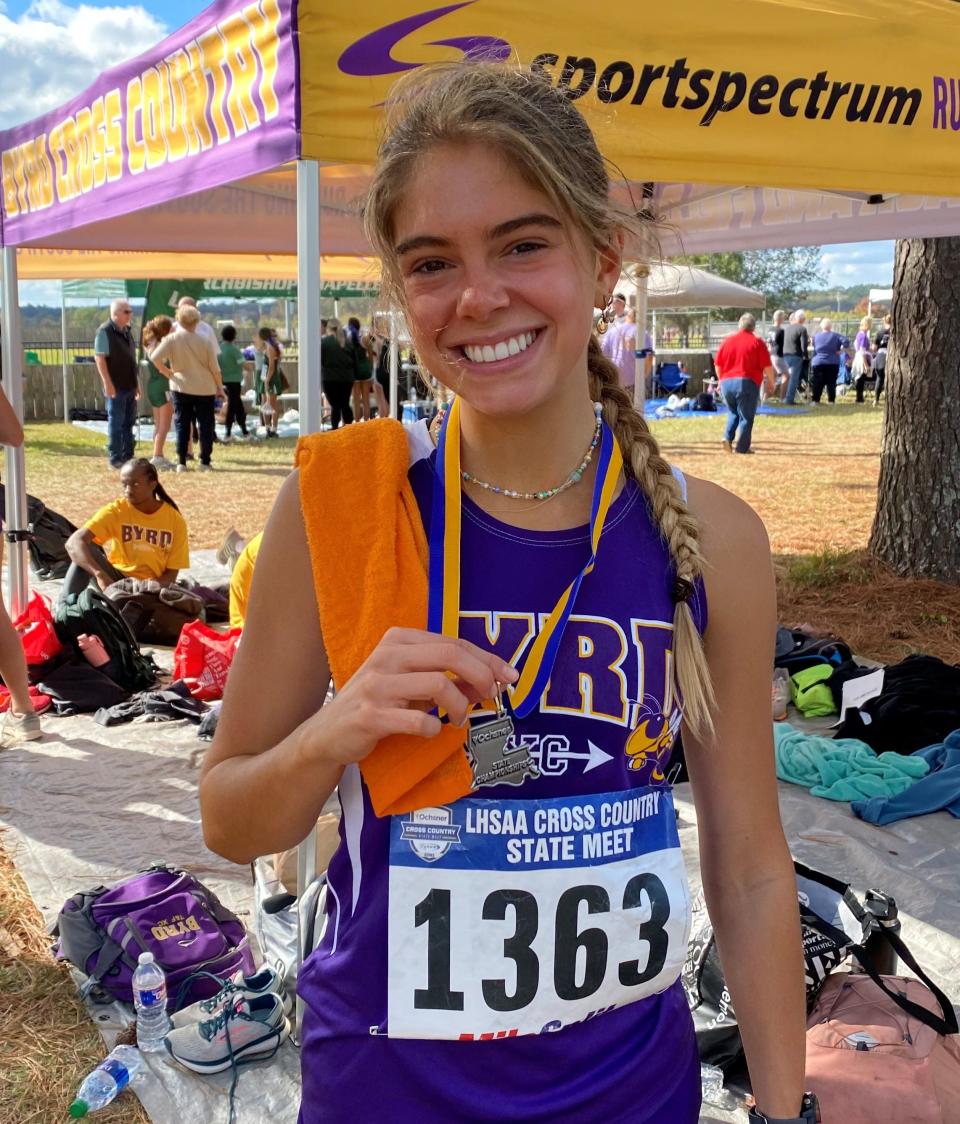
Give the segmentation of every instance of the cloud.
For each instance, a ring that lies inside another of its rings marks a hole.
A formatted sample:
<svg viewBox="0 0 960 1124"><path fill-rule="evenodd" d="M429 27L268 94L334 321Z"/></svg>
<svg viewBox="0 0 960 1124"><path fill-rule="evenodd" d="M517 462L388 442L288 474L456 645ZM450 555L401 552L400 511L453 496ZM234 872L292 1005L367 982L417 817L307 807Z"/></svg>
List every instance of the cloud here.
<svg viewBox="0 0 960 1124"><path fill-rule="evenodd" d="M91 84L101 72L153 46L166 34L166 27L143 7L95 6L87 4L70 5L59 0L36 0L16 19L9 18L0 0L0 72L3 76L3 98L0 104L0 127L4 128L30 119L65 102Z"/></svg>
<svg viewBox="0 0 960 1124"><path fill-rule="evenodd" d="M823 247L821 259L828 277L828 285L871 284L880 287L888 286L892 281L893 271L894 245L893 241L882 241L831 245Z"/></svg>

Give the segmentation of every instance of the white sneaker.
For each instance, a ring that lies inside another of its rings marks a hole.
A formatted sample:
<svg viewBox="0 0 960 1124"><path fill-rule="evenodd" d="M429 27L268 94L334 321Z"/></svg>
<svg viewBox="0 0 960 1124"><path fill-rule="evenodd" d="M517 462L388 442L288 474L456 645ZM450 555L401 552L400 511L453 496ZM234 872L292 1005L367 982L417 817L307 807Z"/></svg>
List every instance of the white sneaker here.
<svg viewBox="0 0 960 1124"><path fill-rule="evenodd" d="M187 466L184 464L178 463L176 466L176 474L184 473L188 471Z"/></svg>
<svg viewBox="0 0 960 1124"><path fill-rule="evenodd" d="M151 458L150 463L159 470L174 470L176 466L175 463L170 461L162 456Z"/></svg>
<svg viewBox="0 0 960 1124"><path fill-rule="evenodd" d="M166 1049L181 1064L197 1073L217 1073L244 1062L272 1055L290 1032L282 1001L276 993L269 993L248 1001L242 998L225 1006L212 1018L171 1030L166 1039Z"/></svg>
<svg viewBox="0 0 960 1124"><path fill-rule="evenodd" d="M201 462L198 466L198 472L207 472L212 471L213 467L212 464L206 463Z"/></svg>
<svg viewBox="0 0 960 1124"><path fill-rule="evenodd" d="M218 562L225 566L233 564L239 556L245 545L246 540L242 537L236 529L231 527L217 551L216 556Z"/></svg>
<svg viewBox="0 0 960 1124"><path fill-rule="evenodd" d="M225 1004L234 1004L240 999L250 1002L260 996L273 993L280 996L285 1016L289 1016L292 1010L292 1002L282 991L282 978L272 966L265 966L252 975L245 976L240 972L225 984L219 992L210 998L197 1002L171 1015L171 1025L176 1028L206 1021L215 1016Z"/></svg>
<svg viewBox="0 0 960 1124"><path fill-rule="evenodd" d="M15 714L11 708L4 713L0 734L0 748L12 747L28 741L36 740L42 738L42 730L39 717L35 712L24 714Z"/></svg>

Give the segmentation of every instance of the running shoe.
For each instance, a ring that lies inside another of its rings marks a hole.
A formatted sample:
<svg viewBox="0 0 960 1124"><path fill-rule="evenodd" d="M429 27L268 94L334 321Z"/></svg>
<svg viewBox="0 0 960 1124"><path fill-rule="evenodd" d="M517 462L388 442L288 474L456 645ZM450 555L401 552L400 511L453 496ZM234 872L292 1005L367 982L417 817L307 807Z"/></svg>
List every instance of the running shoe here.
<svg viewBox="0 0 960 1124"><path fill-rule="evenodd" d="M265 966L255 973L247 976L239 973L225 984L219 992L210 998L197 1002L171 1015L172 1027L177 1028L209 1020L227 1003L235 1003L239 998L248 1002L267 994L276 994L280 996L283 1006L284 1014L289 1016L292 1009L292 1003L282 990L282 978L272 966Z"/></svg>
<svg viewBox="0 0 960 1124"><path fill-rule="evenodd" d="M16 714L12 709L8 709L4 714L2 726L0 726L0 748L7 748L41 738L43 733L38 715L34 712L23 714Z"/></svg>
<svg viewBox="0 0 960 1124"><path fill-rule="evenodd" d="M184 473L188 471L186 464L177 464L176 469L176 473L181 474L179 473Z"/></svg>
<svg viewBox="0 0 960 1124"><path fill-rule="evenodd" d="M198 471L203 472L208 472L213 470L213 465L209 463L205 463L201 462L198 466Z"/></svg>
<svg viewBox="0 0 960 1124"><path fill-rule="evenodd" d="M283 1002L277 994L269 993L248 1001L242 998L223 1007L211 1018L171 1030L166 1039L166 1047L171 1056L186 1068L199 1073L217 1073L247 1061L272 1056L289 1033Z"/></svg>
<svg viewBox="0 0 960 1124"><path fill-rule="evenodd" d="M159 470L172 470L176 467L175 463L162 456L156 456L150 459L150 463Z"/></svg>
<svg viewBox="0 0 960 1124"><path fill-rule="evenodd" d="M245 544L245 540L236 529L231 527L217 551L216 556L218 562L222 565L231 566L239 556Z"/></svg>

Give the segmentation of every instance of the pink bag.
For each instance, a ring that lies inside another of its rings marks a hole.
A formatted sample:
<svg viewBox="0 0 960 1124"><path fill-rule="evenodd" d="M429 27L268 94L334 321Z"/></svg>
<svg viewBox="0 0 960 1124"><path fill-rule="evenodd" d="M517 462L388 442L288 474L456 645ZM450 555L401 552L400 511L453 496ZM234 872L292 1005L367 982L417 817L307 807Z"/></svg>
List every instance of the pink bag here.
<svg viewBox="0 0 960 1124"><path fill-rule="evenodd" d="M835 972L829 976L817 998L807 1024L806 1087L819 1096L823 1124L875 1124L885 1120L901 1124L960 1124L960 1051L956 1017L947 998L916 979Z"/></svg>

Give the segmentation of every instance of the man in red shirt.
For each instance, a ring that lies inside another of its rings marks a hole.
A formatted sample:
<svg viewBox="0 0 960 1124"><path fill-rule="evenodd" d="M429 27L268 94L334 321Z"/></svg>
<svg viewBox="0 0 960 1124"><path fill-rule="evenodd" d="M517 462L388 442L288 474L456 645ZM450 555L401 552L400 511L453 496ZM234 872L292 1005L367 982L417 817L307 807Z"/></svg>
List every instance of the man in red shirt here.
<svg viewBox="0 0 960 1124"><path fill-rule="evenodd" d="M723 445L727 452L751 453L750 443L755 414L759 403L761 385L766 379L768 388L772 392L775 373L766 343L754 334L756 324L754 316L748 313L739 319L739 330L726 338L718 351L715 363L720 381L720 390L729 412ZM735 450L733 443L737 437Z"/></svg>

